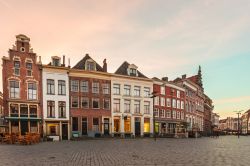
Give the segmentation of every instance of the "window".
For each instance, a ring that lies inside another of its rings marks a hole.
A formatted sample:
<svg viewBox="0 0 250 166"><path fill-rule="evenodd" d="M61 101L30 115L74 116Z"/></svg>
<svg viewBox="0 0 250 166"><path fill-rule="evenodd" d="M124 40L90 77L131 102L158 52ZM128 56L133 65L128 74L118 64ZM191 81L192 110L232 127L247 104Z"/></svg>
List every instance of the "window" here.
<svg viewBox="0 0 250 166"><path fill-rule="evenodd" d="M28 83L28 100L36 100L37 98L37 87L36 83Z"/></svg>
<svg viewBox="0 0 250 166"><path fill-rule="evenodd" d="M150 97L150 88L148 87L144 87L144 97Z"/></svg>
<svg viewBox="0 0 250 166"><path fill-rule="evenodd" d="M114 99L113 107L113 111L116 112L120 112L120 99Z"/></svg>
<svg viewBox="0 0 250 166"><path fill-rule="evenodd" d="M78 131L78 117L72 117L72 131Z"/></svg>
<svg viewBox="0 0 250 166"><path fill-rule="evenodd" d="M59 101L58 104L58 109L59 113L57 114L59 114L59 118L66 118L66 102L64 101Z"/></svg>
<svg viewBox="0 0 250 166"><path fill-rule="evenodd" d="M140 113L140 101L136 101L138 100L134 101L134 113Z"/></svg>
<svg viewBox="0 0 250 166"><path fill-rule="evenodd" d="M97 109L101 108L100 107L99 100L98 98L94 98L92 101L92 108Z"/></svg>
<svg viewBox="0 0 250 166"><path fill-rule="evenodd" d="M154 109L154 115L155 117L159 117L159 113L158 109Z"/></svg>
<svg viewBox="0 0 250 166"><path fill-rule="evenodd" d="M140 95L140 87L139 86L135 86L134 89L134 96L135 96L139 97Z"/></svg>
<svg viewBox="0 0 250 166"><path fill-rule="evenodd" d="M14 61L14 74L18 76L20 75L20 61Z"/></svg>
<svg viewBox="0 0 250 166"><path fill-rule="evenodd" d="M93 82L92 85L92 93L100 94L99 93L99 82Z"/></svg>
<svg viewBox="0 0 250 166"><path fill-rule="evenodd" d="M173 108L176 108L176 99L174 99L173 98L172 103Z"/></svg>
<svg viewBox="0 0 250 166"><path fill-rule="evenodd" d="M176 119L176 111L174 109L172 112L173 116L172 114L173 119Z"/></svg>
<svg viewBox="0 0 250 166"><path fill-rule="evenodd" d="M159 105L159 96L157 96L153 99L155 100L154 103L155 105Z"/></svg>
<svg viewBox="0 0 250 166"><path fill-rule="evenodd" d="M165 117L166 115L166 118L171 118L171 111L167 110L166 113Z"/></svg>
<svg viewBox="0 0 250 166"><path fill-rule="evenodd" d="M181 91L177 90L177 98L180 98L180 92Z"/></svg>
<svg viewBox="0 0 250 166"><path fill-rule="evenodd" d="M165 87L163 86L161 86L161 94L164 95L165 95Z"/></svg>
<svg viewBox="0 0 250 166"><path fill-rule="evenodd" d="M120 95L120 84L113 84L113 88L114 94L119 95Z"/></svg>
<svg viewBox="0 0 250 166"><path fill-rule="evenodd" d="M31 105L29 106L30 112L30 117L37 117L37 106L35 105Z"/></svg>
<svg viewBox="0 0 250 166"><path fill-rule="evenodd" d="M104 99L104 103L102 104L104 104L103 108L107 110L110 110L110 99Z"/></svg>
<svg viewBox="0 0 250 166"><path fill-rule="evenodd" d="M136 69L131 68L129 69L130 75L131 76L136 76Z"/></svg>
<svg viewBox="0 0 250 166"><path fill-rule="evenodd" d="M78 102L79 104L78 97L76 96L72 96L71 103L71 107L74 108L78 108L79 106Z"/></svg>
<svg viewBox="0 0 250 166"><path fill-rule="evenodd" d="M58 58L53 58L52 61L54 66L60 66L60 59Z"/></svg>
<svg viewBox="0 0 250 166"><path fill-rule="evenodd" d="M131 102L130 100L124 100L124 111L125 113L129 113L130 112Z"/></svg>
<svg viewBox="0 0 250 166"><path fill-rule="evenodd" d="M10 107L10 116L13 117L18 117L19 113L18 106L18 104L11 104Z"/></svg>
<svg viewBox="0 0 250 166"><path fill-rule="evenodd" d="M144 133L149 133L150 131L150 119L148 118L144 118Z"/></svg>
<svg viewBox="0 0 250 166"><path fill-rule="evenodd" d="M98 130L99 132L99 118L93 118L93 131L97 132Z"/></svg>
<svg viewBox="0 0 250 166"><path fill-rule="evenodd" d="M93 62L87 62L87 63L86 69L89 70L93 70L91 71L95 70L95 63Z"/></svg>
<svg viewBox="0 0 250 166"><path fill-rule="evenodd" d="M186 118L184 116L184 112L182 110L181 115L181 119L182 119Z"/></svg>
<svg viewBox="0 0 250 166"><path fill-rule="evenodd" d="M165 98L163 97L161 97L161 106L165 106Z"/></svg>
<svg viewBox="0 0 250 166"><path fill-rule="evenodd" d="M27 76L32 76L32 63L28 62L26 62Z"/></svg>
<svg viewBox="0 0 250 166"><path fill-rule="evenodd" d="M66 84L64 80L58 80L58 94L61 95L66 95Z"/></svg>
<svg viewBox="0 0 250 166"><path fill-rule="evenodd" d="M80 89L81 87L81 92L88 92L89 86L88 81L81 81L80 86L81 86Z"/></svg>
<svg viewBox="0 0 250 166"><path fill-rule="evenodd" d="M180 100L177 100L177 108L180 109Z"/></svg>
<svg viewBox="0 0 250 166"><path fill-rule="evenodd" d="M181 101L181 109L184 109L184 101Z"/></svg>
<svg viewBox="0 0 250 166"><path fill-rule="evenodd" d="M89 98L85 97L82 97L81 100L81 107L84 108L89 108Z"/></svg>
<svg viewBox="0 0 250 166"><path fill-rule="evenodd" d="M131 86L129 85L124 85L124 95L129 96L131 95Z"/></svg>
<svg viewBox="0 0 250 166"><path fill-rule="evenodd" d="M144 101L144 113L146 114L150 114L150 102L148 101Z"/></svg>
<svg viewBox="0 0 250 166"><path fill-rule="evenodd" d="M171 107L171 99L169 98L167 98L167 107Z"/></svg>
<svg viewBox="0 0 250 166"><path fill-rule="evenodd" d="M177 119L180 119L180 113L181 112L177 111Z"/></svg>
<svg viewBox="0 0 250 166"><path fill-rule="evenodd" d="M10 81L10 98L19 98L20 97L20 93L19 82L17 81Z"/></svg>
<svg viewBox="0 0 250 166"><path fill-rule="evenodd" d="M162 118L166 117L165 116L165 110L160 110L159 112L159 116Z"/></svg>
<svg viewBox="0 0 250 166"><path fill-rule="evenodd" d="M47 101L47 117L50 118L54 118L55 116L55 102L53 101Z"/></svg>
<svg viewBox="0 0 250 166"><path fill-rule="evenodd" d="M54 80L50 79L47 79L47 94L53 94L51 95L55 94L55 89Z"/></svg>
<svg viewBox="0 0 250 166"><path fill-rule="evenodd" d="M78 92L79 90L79 81L77 80L71 80L71 91L74 92Z"/></svg>
<svg viewBox="0 0 250 166"><path fill-rule="evenodd" d="M110 85L111 84L106 83L104 84L103 85L103 94L109 94L110 92L110 87L109 89Z"/></svg>
<svg viewBox="0 0 250 166"><path fill-rule="evenodd" d="M128 118L124 118L124 132L126 133L130 133L131 131L131 121L130 117L126 117Z"/></svg>

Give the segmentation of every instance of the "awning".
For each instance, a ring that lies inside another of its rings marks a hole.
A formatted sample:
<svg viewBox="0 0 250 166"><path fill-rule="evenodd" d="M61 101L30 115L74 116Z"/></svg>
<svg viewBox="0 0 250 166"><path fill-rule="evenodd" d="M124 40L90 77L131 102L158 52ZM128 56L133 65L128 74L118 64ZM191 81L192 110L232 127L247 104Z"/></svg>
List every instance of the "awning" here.
<svg viewBox="0 0 250 166"><path fill-rule="evenodd" d="M43 118L30 117L31 118L25 117L5 117L5 119L10 120L18 120L29 121L27 120L34 121L41 121L42 119Z"/></svg>

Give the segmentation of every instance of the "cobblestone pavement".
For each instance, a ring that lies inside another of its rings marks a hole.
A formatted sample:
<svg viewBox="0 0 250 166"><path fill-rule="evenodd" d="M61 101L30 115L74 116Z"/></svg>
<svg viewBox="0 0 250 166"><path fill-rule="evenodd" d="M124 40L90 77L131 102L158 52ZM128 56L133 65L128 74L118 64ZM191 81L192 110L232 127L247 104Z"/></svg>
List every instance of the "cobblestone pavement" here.
<svg viewBox="0 0 250 166"><path fill-rule="evenodd" d="M92 140L74 141L52 142L46 142L30 146L14 145L0 145L0 165L3 166L7 165L12 166L18 165L22 166L31 165L59 165L92 165L108 166L117 165L151 165L184 166L231 166L245 166L250 165L250 136L246 137L242 137L238 140L236 136L224 136L217 139L213 138L183 139L173 139L161 138L154 142L154 140L149 138L145 139L114 139Z"/></svg>

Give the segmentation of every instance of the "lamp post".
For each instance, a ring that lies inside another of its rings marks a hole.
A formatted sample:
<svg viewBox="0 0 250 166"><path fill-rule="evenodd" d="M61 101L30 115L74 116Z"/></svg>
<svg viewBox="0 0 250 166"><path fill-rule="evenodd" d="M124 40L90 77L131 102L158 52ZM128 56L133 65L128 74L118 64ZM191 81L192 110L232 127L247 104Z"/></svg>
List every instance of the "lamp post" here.
<svg viewBox="0 0 250 166"><path fill-rule="evenodd" d="M240 131L240 127L239 129L240 125L240 122L239 117L242 111L235 111L238 116L238 138L240 138L240 132L239 134Z"/></svg>
<svg viewBox="0 0 250 166"><path fill-rule="evenodd" d="M153 131L154 139L156 142L156 137L155 124L155 118L154 107L155 103L154 102L154 98L156 97L157 92L153 91L155 92L152 92L152 96L151 97L149 97L153 99Z"/></svg>

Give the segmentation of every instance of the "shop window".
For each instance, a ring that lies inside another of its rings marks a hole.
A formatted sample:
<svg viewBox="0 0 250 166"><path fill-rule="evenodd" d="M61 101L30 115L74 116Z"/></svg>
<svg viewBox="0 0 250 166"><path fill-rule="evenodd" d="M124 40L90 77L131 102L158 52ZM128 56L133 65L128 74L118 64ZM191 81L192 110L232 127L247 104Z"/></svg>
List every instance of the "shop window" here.
<svg viewBox="0 0 250 166"><path fill-rule="evenodd" d="M98 132L99 130L99 118L93 118L93 131Z"/></svg>
<svg viewBox="0 0 250 166"><path fill-rule="evenodd" d="M10 116L13 117L18 117L18 113L19 115L18 110L18 105L16 104L11 104L10 107Z"/></svg>
<svg viewBox="0 0 250 166"><path fill-rule="evenodd" d="M14 133L18 133L19 131L19 122L17 121L12 121L11 124L11 132Z"/></svg>
<svg viewBox="0 0 250 166"><path fill-rule="evenodd" d="M120 132L120 119L114 119L114 132Z"/></svg>
<svg viewBox="0 0 250 166"><path fill-rule="evenodd" d="M37 106L35 105L31 105L29 106L30 112L30 117L37 117Z"/></svg>
<svg viewBox="0 0 250 166"><path fill-rule="evenodd" d="M149 133L150 131L150 119L149 118L145 118L144 121L144 133Z"/></svg>
<svg viewBox="0 0 250 166"><path fill-rule="evenodd" d="M57 135L56 132L56 126L50 126L50 135L53 136Z"/></svg>
<svg viewBox="0 0 250 166"><path fill-rule="evenodd" d="M124 132L126 133L130 133L131 131L131 124L130 117L126 117L128 118L124 118Z"/></svg>
<svg viewBox="0 0 250 166"><path fill-rule="evenodd" d="M38 131L37 122L35 121L31 121L30 124L30 132L33 133L37 133Z"/></svg>

